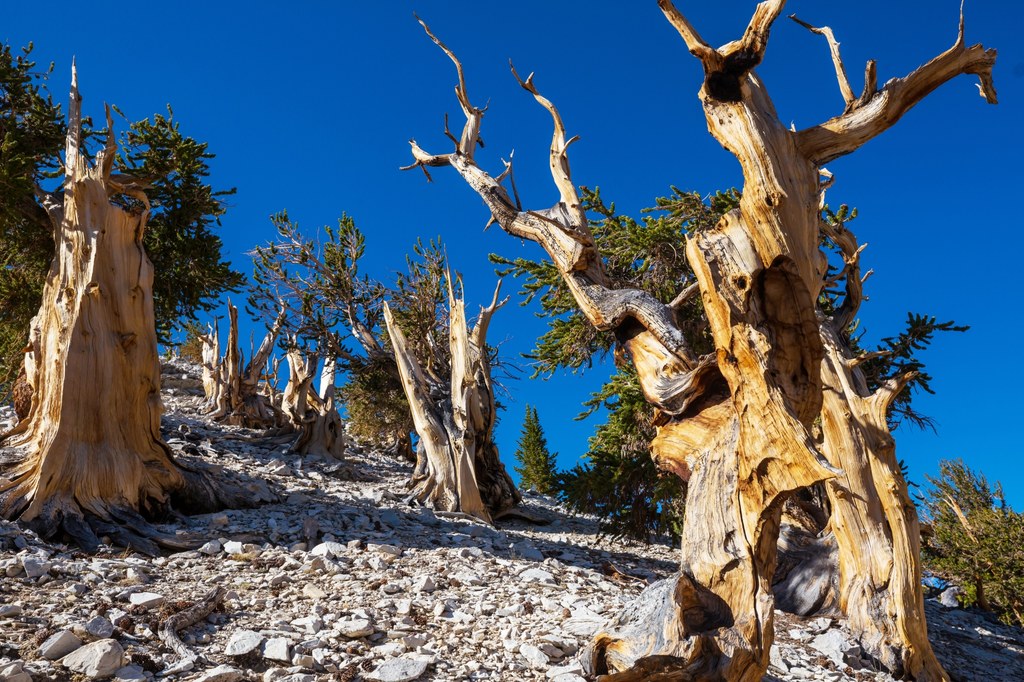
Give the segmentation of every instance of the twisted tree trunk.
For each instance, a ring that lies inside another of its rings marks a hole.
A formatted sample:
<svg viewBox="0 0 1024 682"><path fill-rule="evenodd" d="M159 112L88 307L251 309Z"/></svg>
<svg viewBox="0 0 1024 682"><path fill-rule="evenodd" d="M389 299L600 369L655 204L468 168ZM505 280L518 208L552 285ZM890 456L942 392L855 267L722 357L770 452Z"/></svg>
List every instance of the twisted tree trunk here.
<svg viewBox="0 0 1024 682"><path fill-rule="evenodd" d="M259 385L284 319L284 310L277 318L246 366L239 345L237 315L237 308L228 301L229 331L224 358L218 358L219 330L215 328L211 335L203 337L203 350L204 366L203 383L211 418L232 425L254 428L273 426L279 422L279 416L270 400L260 392Z"/></svg>
<svg viewBox="0 0 1024 682"><path fill-rule="evenodd" d="M877 88L873 61L868 65L863 94L854 97L834 44L832 53L846 105L843 114L803 131L789 131L778 118L765 87L753 70L765 55L770 28L781 13L785 0L761 1L741 38L716 49L707 44L669 0L658 0L666 16L705 69L700 95L710 133L740 161L745 180L740 205L715 227L687 239L686 254L695 273L716 347L715 354L696 358L676 322L674 310L642 291L609 286L570 174L564 126L555 106L538 92L531 77L518 81L553 117L550 169L561 200L546 211L526 211L501 186L512 169L492 178L473 160L484 112L470 103L460 60L423 24L428 34L456 65L459 81L455 91L467 121L452 153L430 154L411 141L414 163L406 168L453 167L487 204L493 219L509 234L536 242L546 250L584 315L596 328L614 332L635 365L646 398L660 411L652 453L660 466L690 480L683 533L683 559L679 578L651 587L610 628L598 634L584 656L589 671L609 680L760 680L767 666L773 635L772 581L782 505L792 491L829 479L837 491L864 469L873 472L864 492L872 497L894 480L883 437L851 461L839 461L835 433L820 448L807 429L818 416L841 417L831 402L823 404L822 387L839 381L828 363L832 348L823 343L815 308L826 270L826 258L819 248L824 163L851 152L892 125L910 108L942 83L962 73L977 74L986 100L996 102L991 80L995 51L963 46L963 23L956 45L906 77ZM945 679L927 643L919 585L913 582L918 561L904 499L896 489L875 512L850 504L837 513L860 519L864 527L886 515L896 588L871 579L860 592L884 605L870 610L864 598L847 598L845 606L862 639L892 647L906 674L924 679ZM873 551L872 536L852 529L836 536L845 553ZM854 470L845 474L828 463L822 451ZM874 618L883 611L901 625L891 628ZM836 426L855 432L861 427L844 416ZM854 595L848 570L844 593Z"/></svg>
<svg viewBox="0 0 1024 682"><path fill-rule="evenodd" d="M443 386L422 369L422 361L411 354L406 339L385 301L385 319L405 393L419 437L420 451L413 481L415 499L438 510L461 512L490 522L520 502L520 495L500 460L493 436L496 413L490 364L487 355L486 334L491 316L505 301L498 302L500 281L490 306L483 309L472 331L467 326L464 300L455 296L449 274L449 284L451 373L449 386Z"/></svg>
<svg viewBox="0 0 1024 682"><path fill-rule="evenodd" d="M297 346L288 350L289 380L283 393L282 406L292 425L299 433L291 448L292 452L336 459L342 459L347 446L344 425L335 405L335 387L336 365L333 358L326 359L320 377L320 393L312 391L312 383L320 359L315 355L305 359Z"/></svg>
<svg viewBox="0 0 1024 682"><path fill-rule="evenodd" d="M152 294L153 269L141 243L148 211L132 213L110 203L109 196L128 193L147 205L145 195L111 172L116 150L109 107L107 111L108 138L91 167L81 146L81 110L76 76L73 68L63 194L43 197L55 229L56 254L45 284L41 309L33 320L25 363L26 377L33 396L29 413L12 434L12 445L26 446L27 456L0 477L0 514L31 524L47 537L63 530L88 550L96 550L101 537L154 554L158 544L179 546L175 539L159 533L140 516L165 514L173 500L185 503L185 511L212 511L224 503L240 502L217 488L205 474L179 467L160 435L161 400L159 389L160 376Z"/></svg>

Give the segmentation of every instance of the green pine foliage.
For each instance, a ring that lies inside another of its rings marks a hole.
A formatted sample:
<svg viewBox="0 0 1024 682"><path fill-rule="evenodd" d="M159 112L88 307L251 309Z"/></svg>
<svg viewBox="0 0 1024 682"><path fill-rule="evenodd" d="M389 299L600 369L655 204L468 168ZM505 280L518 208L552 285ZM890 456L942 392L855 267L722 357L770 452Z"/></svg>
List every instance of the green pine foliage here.
<svg viewBox="0 0 1024 682"><path fill-rule="evenodd" d="M37 199L37 188L59 188L66 125L61 108L45 88L54 66L42 71L31 58L32 45L19 52L4 44L0 49L0 265L0 299L6 303L0 310L0 395L5 394L20 367L31 320L40 307L43 284L54 254L54 237L49 218ZM152 206L143 244L155 268L154 299L158 337L166 343L181 321L194 320L199 313L213 308L222 292L238 290L245 278L222 259L222 243L214 229L226 209L224 198L235 190L214 191L208 183L210 153L206 145L184 135L170 113L130 124L120 140L120 153L113 172L125 175L144 190ZM127 195L116 195L110 200L130 210L142 210L141 202ZM82 123L86 142L105 132L93 130L88 119Z"/></svg>
<svg viewBox="0 0 1024 682"><path fill-rule="evenodd" d="M336 226L327 226L310 236L284 212L271 217L278 234L276 241L252 251L256 284L249 298L249 306L264 319L275 319L282 304L287 309L281 336L339 359L339 368L346 377L338 392L348 417L348 432L357 440L384 449L408 438L414 427L383 320L383 303L386 299L397 322L406 334L410 348L428 373L441 377L450 374L447 297L447 265L441 241L417 241L403 271L390 286L361 273L359 264L365 252L365 237L351 216L343 215ZM356 337L358 344L347 343L345 339Z"/></svg>
<svg viewBox="0 0 1024 682"><path fill-rule="evenodd" d="M867 357L858 365L865 378L867 389L871 392L904 375L911 377L894 400L887 415L889 429L893 430L906 423L922 428L934 428L934 423L929 417L915 410L912 405L913 394L918 390L934 394L931 384L932 378L928 373L919 352L926 350L933 342L938 332L965 332L970 328L951 321L939 322L936 317L908 312L904 330L895 336L884 337L872 349L863 343L864 331L856 319L848 329L842 331L844 340L854 354ZM839 249L829 238L823 237L822 246L830 261L826 275L826 285L819 297L818 306L824 315L831 316L842 307L845 300L845 271ZM842 227L857 218L857 210L844 204L834 211L827 204L823 209L821 219L830 225Z"/></svg>
<svg viewBox="0 0 1024 682"><path fill-rule="evenodd" d="M155 270L153 297L158 336L162 342L167 342L175 329L216 307L222 293L240 291L246 278L222 258L223 242L216 232L227 209L225 198L234 194L236 189L216 190L208 183L209 163L214 157L207 144L184 135L169 106L168 113L131 123L120 139L117 171L142 180L150 207L143 244ZM123 195L113 199L128 207L140 208L136 199Z"/></svg>
<svg viewBox="0 0 1024 682"><path fill-rule="evenodd" d="M541 426L536 408L527 405L521 434L515 454L515 458L519 465L514 468L521 478L519 487L524 490L531 488L542 494L555 494L558 490L558 474L556 468L556 455L550 452Z"/></svg>
<svg viewBox="0 0 1024 682"><path fill-rule="evenodd" d="M610 536L648 542L658 536L678 537L681 531L685 498L684 484L676 476L659 471L650 456L649 447L655 435L654 409L644 398L637 376L631 365L624 365L584 406L588 409L578 417L582 419L602 407L608 410L608 421L598 426L590 439L586 460L561 476L559 497L573 510L599 516L601 532Z"/></svg>
<svg viewBox="0 0 1024 682"><path fill-rule="evenodd" d="M1000 483L992 487L984 476L971 470L961 460L941 462L939 478L928 477L929 486L922 500L925 517L931 526L923 547L925 566L936 574L961 586L964 590L962 599L965 606L974 605L993 612L1005 623L1024 626L1024 515L1013 510L1006 504Z"/></svg>
<svg viewBox="0 0 1024 682"><path fill-rule="evenodd" d="M39 311L43 284L51 262L54 248L53 234L47 214L35 199L35 185L46 181L59 172L59 155L66 133L63 114L44 88L45 80L52 70L39 71L31 58L32 44L19 52L6 45L0 46L0 300L4 301L0 309L0 396L6 394L20 367L23 350L27 343L30 319Z"/></svg>
<svg viewBox="0 0 1024 682"><path fill-rule="evenodd" d="M654 436L653 409L644 399L635 373L628 361L586 405L585 417L603 406L609 410L607 422L597 427L584 462L560 476L560 496L571 509L600 516L602 532L614 536L649 541L653 536L678 534L682 518L683 488L678 478L658 472L649 454L649 442ZM695 279L681 247L687 234L707 229L738 204L739 195L734 189L705 197L673 187L670 197L661 198L638 219L618 214L613 203L605 203L598 189L583 188L581 197L591 217L591 230L603 259L610 287L643 289L667 304ZM614 334L596 331L580 312L557 270L548 260L510 259L492 255L501 275L512 274L520 278L524 306L536 298L549 325L530 358L534 360L534 377L550 375L559 369L584 370L616 347ZM677 313L677 319L698 353L713 349L699 296L691 298Z"/></svg>

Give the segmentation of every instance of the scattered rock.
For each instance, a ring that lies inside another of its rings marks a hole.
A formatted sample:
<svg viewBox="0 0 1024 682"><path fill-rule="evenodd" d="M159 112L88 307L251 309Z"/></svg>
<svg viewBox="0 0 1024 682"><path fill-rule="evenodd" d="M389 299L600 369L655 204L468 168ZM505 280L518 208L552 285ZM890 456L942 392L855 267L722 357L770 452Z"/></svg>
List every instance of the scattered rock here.
<svg viewBox="0 0 1024 682"><path fill-rule="evenodd" d="M557 582L552 574L542 569L536 568L530 568L519 574L519 578L525 582L531 582L542 583L556 586Z"/></svg>
<svg viewBox="0 0 1024 682"><path fill-rule="evenodd" d="M117 670L122 667L124 651L120 643L113 639L104 639L85 645L66 655L61 661L62 665L72 671L86 676L91 679L98 679L110 676Z"/></svg>
<svg viewBox="0 0 1024 682"><path fill-rule="evenodd" d="M136 592L129 595L129 601L133 606L137 606L146 609L152 609L160 606L164 603L165 599L162 595L151 592Z"/></svg>
<svg viewBox="0 0 1024 682"><path fill-rule="evenodd" d="M962 589L958 586L954 585L944 590L939 597L939 603L946 608L958 608L961 606L959 598L962 593Z"/></svg>
<svg viewBox="0 0 1024 682"><path fill-rule="evenodd" d="M547 668L549 661L549 657L541 649L534 645L530 644L522 644L519 649L520 654L526 659L530 666L536 669L542 669Z"/></svg>
<svg viewBox="0 0 1024 682"><path fill-rule="evenodd" d="M85 631L91 636L98 639L104 639L109 638L113 635L114 627L110 620L101 616L97 616L87 621L84 627Z"/></svg>
<svg viewBox="0 0 1024 682"><path fill-rule="evenodd" d="M44 658L50 660L57 660L63 657L81 647L83 643L76 635L69 630L62 630L48 637L39 647L39 655Z"/></svg>
<svg viewBox="0 0 1024 682"><path fill-rule="evenodd" d="M0 618L13 618L21 615L23 611L21 604L8 604L0 606Z"/></svg>
<svg viewBox="0 0 1024 682"><path fill-rule="evenodd" d="M49 573L52 563L33 557L25 557L22 561L22 566L27 578L32 579L38 578Z"/></svg>
<svg viewBox="0 0 1024 682"><path fill-rule="evenodd" d="M4 665L0 663L0 680L7 682L32 682L32 676L24 670L22 661L15 661Z"/></svg>
<svg viewBox="0 0 1024 682"><path fill-rule="evenodd" d="M195 682L236 682L243 679L243 672L236 668L222 664L204 673L195 679Z"/></svg>
<svg viewBox="0 0 1024 682"><path fill-rule="evenodd" d="M263 656L268 659L277 661L290 662L290 653L291 643L287 638L279 637L274 637L269 639L264 643L263 650Z"/></svg>
<svg viewBox="0 0 1024 682"><path fill-rule="evenodd" d="M371 672L363 676L367 679L382 682L410 682L417 679L424 674L428 666L427 661L404 658L396 658L385 661Z"/></svg>
<svg viewBox="0 0 1024 682"><path fill-rule="evenodd" d="M262 643L264 639L259 633L249 630L238 630L233 633L224 649L224 653L229 656L242 656L250 653L256 650Z"/></svg>

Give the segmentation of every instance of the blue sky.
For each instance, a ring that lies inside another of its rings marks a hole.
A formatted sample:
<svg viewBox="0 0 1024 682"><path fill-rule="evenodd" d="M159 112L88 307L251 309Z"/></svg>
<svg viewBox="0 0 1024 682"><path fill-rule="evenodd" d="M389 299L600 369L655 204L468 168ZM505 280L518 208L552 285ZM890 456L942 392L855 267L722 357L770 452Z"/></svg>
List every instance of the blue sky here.
<svg viewBox="0 0 1024 682"><path fill-rule="evenodd" d="M103 101L117 104L132 120L161 111L170 102L186 133L210 143L214 185L238 188L221 233L236 267L252 272L245 251L274 237L268 215L283 209L310 231L349 212L367 235L366 273L390 279L417 236L445 238L453 266L465 275L470 306L487 301L495 279L487 253L540 255L539 249L484 226L488 216L481 202L450 169L438 169L429 185L420 172L402 173L411 136L429 151L448 151L441 120L447 111L459 127L452 66L412 19L415 9L460 56L466 67L470 95L478 105L489 101L478 162L495 173L514 148L518 188L527 207L548 207L557 197L546 167L550 119L508 74L509 57L523 74L536 71L536 85L559 106L570 133L582 136L570 153L576 184L596 185L625 212L636 212L673 186L707 192L740 184L739 165L707 133L697 95L701 70L652 0L626 2L559 0L495 3L476 0L360 2L183 2L74 5L73 20L60 12L43 15L29 3L5 3L0 39L19 46L34 40L39 62L57 62L52 91L63 100L72 56L76 55L85 112L99 117ZM862 262L875 270L861 316L871 339L899 332L908 310L971 325L971 332L940 338L926 356L936 395L919 395L914 404L938 422L938 434L907 429L897 432L898 456L908 461L914 481L936 472L939 458L961 457L1004 485L1015 508L1024 509L1024 480L1019 459L1022 363L1017 356L1023 326L1018 308L1023 240L1020 212L1024 56L1018 32L1024 13L1018 2L974 0L967 3L967 40L1000 49L995 78L1001 104L987 106L967 76L946 84L879 139L829 166L837 178L829 202L856 205L862 215L852 226L868 247ZM855 91L860 89L865 60L877 59L880 82L903 75L951 45L956 35L957 0L818 2L796 0L785 11L836 30ZM804 128L840 112L842 103L824 40L782 18L775 28L761 73L783 121ZM550 444L566 467L583 455L595 421L574 422L580 404L609 372L597 367L586 375L513 382L498 436L504 459L510 462L526 403L536 404ZM707 41L717 45L740 36L755 2L731 1L679 4ZM514 360L544 329L531 310L509 305L495 317L490 336Z"/></svg>

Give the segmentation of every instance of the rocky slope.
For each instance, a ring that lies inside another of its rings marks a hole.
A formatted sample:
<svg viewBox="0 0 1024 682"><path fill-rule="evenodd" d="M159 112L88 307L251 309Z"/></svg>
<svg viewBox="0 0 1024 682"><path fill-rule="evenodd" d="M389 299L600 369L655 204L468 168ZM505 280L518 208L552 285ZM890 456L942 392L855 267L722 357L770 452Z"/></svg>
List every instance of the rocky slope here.
<svg viewBox="0 0 1024 682"><path fill-rule="evenodd" d="M198 549L151 559L111 547L94 556L42 540L13 524L0 522L0 680L159 679L221 681L240 680L545 680L580 682L575 656L594 630L649 583L672 575L679 557L666 545L630 546L600 540L594 519L568 515L549 498L526 494L524 506L547 525L506 520L495 527L401 503L408 467L372 452L350 450L345 465L288 455L287 444L259 438L252 432L208 423L200 414L196 370L176 363L165 369L165 438L182 456L206 459L250 489L255 499L272 500L256 508L181 519L162 528L194 542ZM1024 680L1024 634L969 611L944 607L930 598L927 608L936 648L946 668L962 680ZM837 619L802 619L779 613L768 680L892 680L860 657ZM180 628L180 645L166 634Z"/></svg>

